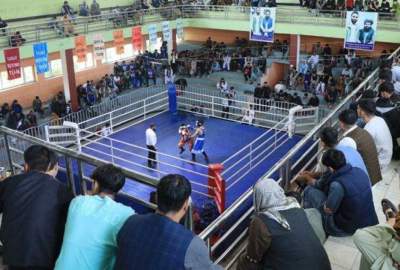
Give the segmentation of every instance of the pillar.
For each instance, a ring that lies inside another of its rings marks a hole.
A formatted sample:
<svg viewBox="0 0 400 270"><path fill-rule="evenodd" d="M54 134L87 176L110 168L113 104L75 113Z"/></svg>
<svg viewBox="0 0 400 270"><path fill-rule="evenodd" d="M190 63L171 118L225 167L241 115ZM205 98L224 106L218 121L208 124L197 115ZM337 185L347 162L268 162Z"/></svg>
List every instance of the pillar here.
<svg viewBox="0 0 400 270"><path fill-rule="evenodd" d="M177 33L176 29L173 29L172 32L172 50L177 51Z"/></svg>
<svg viewBox="0 0 400 270"><path fill-rule="evenodd" d="M289 46L289 62L290 64L295 66L298 71L299 66L300 54L300 43L301 39L300 35L296 35L292 34L290 35Z"/></svg>
<svg viewBox="0 0 400 270"><path fill-rule="evenodd" d="M60 51L61 58L63 74L63 78L64 94L67 102L71 101L71 107L72 111L77 111L79 107L77 88L74 67L74 60L73 62L74 49L68 49Z"/></svg>

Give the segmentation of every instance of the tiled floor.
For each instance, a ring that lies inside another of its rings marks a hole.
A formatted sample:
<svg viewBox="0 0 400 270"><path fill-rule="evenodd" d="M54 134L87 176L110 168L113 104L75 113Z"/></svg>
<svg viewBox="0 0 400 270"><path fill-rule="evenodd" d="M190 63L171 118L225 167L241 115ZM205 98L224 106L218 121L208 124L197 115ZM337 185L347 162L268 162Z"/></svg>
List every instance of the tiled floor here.
<svg viewBox="0 0 400 270"><path fill-rule="evenodd" d="M343 238L333 237L329 237L324 246L330 259L332 266L332 270L358 270L360 262L361 256L360 252L358 251L350 237ZM384 223L385 220L380 203L381 199L388 198L396 205L400 203L400 162L392 162L386 173L383 176L383 181L380 182L373 187L374 204L380 223Z"/></svg>

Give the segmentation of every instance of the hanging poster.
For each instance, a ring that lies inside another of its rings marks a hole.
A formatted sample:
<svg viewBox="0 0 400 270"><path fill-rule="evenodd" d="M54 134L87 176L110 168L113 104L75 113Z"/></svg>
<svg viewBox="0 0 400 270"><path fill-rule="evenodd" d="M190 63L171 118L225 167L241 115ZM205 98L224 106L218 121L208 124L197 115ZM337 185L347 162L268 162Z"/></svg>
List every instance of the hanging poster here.
<svg viewBox="0 0 400 270"><path fill-rule="evenodd" d="M348 11L346 13L346 25L344 43L344 48L349 49L360 50L373 51L377 31L378 13L374 12Z"/></svg>
<svg viewBox="0 0 400 270"><path fill-rule="evenodd" d="M5 59L8 76L8 80L12 80L16 79L21 78L21 68L20 57L19 48L12 48L10 49L5 49L4 52L4 59Z"/></svg>
<svg viewBox="0 0 400 270"><path fill-rule="evenodd" d="M178 39L183 40L184 38L183 22L182 19L177 19L176 22L176 34Z"/></svg>
<svg viewBox="0 0 400 270"><path fill-rule="evenodd" d="M137 26L132 28L132 42L133 50L136 51L141 51L143 50L142 45L142 39L141 26Z"/></svg>
<svg viewBox="0 0 400 270"><path fill-rule="evenodd" d="M169 24L169 21L163 21L162 24L163 40L165 41L169 41L171 37L172 36L171 31Z"/></svg>
<svg viewBox="0 0 400 270"><path fill-rule="evenodd" d="M114 44L114 46L116 50L116 54L119 55L124 54L124 46L125 44L123 30L117 30L113 32Z"/></svg>
<svg viewBox="0 0 400 270"><path fill-rule="evenodd" d="M93 45L94 55L96 60L103 60L105 57L105 44L103 36L100 34L95 34L93 37Z"/></svg>
<svg viewBox="0 0 400 270"><path fill-rule="evenodd" d="M87 48L86 41L86 37L82 35L80 36L75 37L75 54L77 57L77 62L85 62L86 60Z"/></svg>
<svg viewBox="0 0 400 270"><path fill-rule="evenodd" d="M36 69L37 74L42 74L49 71L48 56L48 52L47 43L43 43L38 43L33 45L34 56Z"/></svg>
<svg viewBox="0 0 400 270"><path fill-rule="evenodd" d="M158 25L152 24L148 26L149 42L150 47L156 46L157 44L157 26Z"/></svg>
<svg viewBox="0 0 400 270"><path fill-rule="evenodd" d="M274 42L274 36L276 16L276 8L258 7L254 7L250 9L250 40L256 41L267 42Z"/></svg>

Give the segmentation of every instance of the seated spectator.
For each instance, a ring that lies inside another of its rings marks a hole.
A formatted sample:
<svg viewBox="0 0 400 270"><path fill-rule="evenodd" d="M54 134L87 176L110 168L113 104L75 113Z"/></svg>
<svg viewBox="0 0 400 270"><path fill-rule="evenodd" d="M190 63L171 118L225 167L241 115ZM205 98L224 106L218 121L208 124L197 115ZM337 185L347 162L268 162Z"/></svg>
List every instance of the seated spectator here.
<svg viewBox="0 0 400 270"><path fill-rule="evenodd" d="M34 127L32 126L37 126L37 119L36 114L32 111L31 111L27 114L26 118L28 127L26 128Z"/></svg>
<svg viewBox="0 0 400 270"><path fill-rule="evenodd" d="M354 77L353 76L353 73L350 65L346 65L346 66L342 71L341 75L346 77L346 76L350 78Z"/></svg>
<svg viewBox="0 0 400 270"><path fill-rule="evenodd" d="M320 102L318 97L313 93L312 94L312 95L307 105L310 106L314 107L318 107Z"/></svg>
<svg viewBox="0 0 400 270"><path fill-rule="evenodd" d="M338 237L351 235L358 229L378 224L378 220L374 207L370 182L367 174L360 169L347 164L344 154L340 151L335 149L329 149L322 155L322 164L328 167L330 172L329 176L317 180L311 177L307 177L307 186L304 191L304 195L303 204L305 208L315 208L320 211L323 227L327 235L338 236Z"/></svg>
<svg viewBox="0 0 400 270"><path fill-rule="evenodd" d="M228 85L224 78L221 78L219 82L218 81L216 88L217 86L217 90L218 90L222 93L224 93L228 91Z"/></svg>
<svg viewBox="0 0 400 270"><path fill-rule="evenodd" d="M247 122L248 124L252 124L254 120L255 116L255 112L252 105L250 105L249 108L246 109L244 113L244 115L242 119L243 122Z"/></svg>
<svg viewBox="0 0 400 270"><path fill-rule="evenodd" d="M375 115L376 111L376 106L373 100L367 99L361 99L358 103L357 111L359 116L361 117L366 124L364 128L372 137L375 143L377 149L379 162L381 170L385 171L390 162L392 158L393 150L393 146L392 137L389 129L384 119L380 117Z"/></svg>
<svg viewBox="0 0 400 270"><path fill-rule="evenodd" d="M379 85L380 98L376 102L377 110L385 121L389 128L392 137L393 145L393 159L396 160L400 159L400 147L398 141L399 136L400 138L400 127L399 123L400 115L400 107L398 106L400 103L400 97L394 93L393 84L386 82Z"/></svg>
<svg viewBox="0 0 400 270"><path fill-rule="evenodd" d="M93 0L93 1L90 7L90 15L92 16L96 16L101 14L101 11L100 6L96 0Z"/></svg>
<svg viewBox="0 0 400 270"><path fill-rule="evenodd" d="M338 134L337 130L331 127L326 127L319 133L320 142L322 149L322 153L321 158L322 158L323 153L330 149L335 149L341 151L344 155L347 163L354 167L358 168L364 171L368 176L368 172L364 162L359 152L354 148L350 146L339 144L338 138ZM315 171L316 173L315 177L319 177L329 171L327 167L322 164L322 159L319 160Z"/></svg>
<svg viewBox="0 0 400 270"><path fill-rule="evenodd" d="M83 1L79 6L79 16L89 16L89 7L86 2L87 1Z"/></svg>
<svg viewBox="0 0 400 270"><path fill-rule="evenodd" d="M3 35L6 33L6 29L5 29L8 25L6 21L5 21L0 18L0 28Z"/></svg>
<svg viewBox="0 0 400 270"><path fill-rule="evenodd" d="M110 164L107 164L96 168L92 174L93 184L93 190L91 195L78 196L72 200L69 208L61 251L56 263L55 269L114 269L115 259L117 247L117 235L120 229L125 222L134 212L131 208L114 201L115 196L121 189L125 182L125 177L119 169ZM82 236L86 237L83 245L82 241Z"/></svg>
<svg viewBox="0 0 400 270"><path fill-rule="evenodd" d="M259 180L254 188L254 200L255 214L249 226L249 237L246 252L241 255L236 269L240 270L261 269L279 269L283 270L290 269L331 270L329 259L320 241L316 235L307 218L305 211L293 197L286 197L282 188L272 179Z"/></svg>
<svg viewBox="0 0 400 270"><path fill-rule="evenodd" d="M390 201L385 199L381 201L384 206L386 201L392 207L383 207L383 210L386 217L386 223L362 229L357 230L353 237L354 242L356 246L362 254L359 270L380 269L399 269L400 265L400 214Z"/></svg>
<svg viewBox="0 0 400 270"><path fill-rule="evenodd" d="M64 16L66 15L67 16L71 18L73 18L74 11L73 10L68 3L68 1L64 1L63 6L61 8L61 15Z"/></svg>
<svg viewBox="0 0 400 270"><path fill-rule="evenodd" d="M62 243L64 228L68 206L72 198L72 194L68 191L67 187L55 179L58 169L57 158L56 154L45 147L37 145L32 145L24 153L24 165L25 173L13 176L0 182L0 209L3 214L1 226L1 240L3 244L3 263L9 266L9 270L16 269L53 269Z"/></svg>
<svg viewBox="0 0 400 270"><path fill-rule="evenodd" d="M118 248L115 269L129 269L134 265L136 269L146 270L149 269L162 269L166 266L171 269L191 269L195 270L218 269L222 269L218 266L213 264L209 257L207 248L204 242L190 231L186 229L179 223L186 213L189 206L189 199L191 192L191 184L184 176L176 175L165 175L159 182L157 188L157 201L158 207L156 213L141 215L132 215L125 223L118 234L117 238ZM155 240L149 241L150 238Z"/></svg>
<svg viewBox="0 0 400 270"><path fill-rule="evenodd" d="M328 104L328 106L332 107L337 100L338 94L337 90L333 87L332 86L328 86L325 95L325 99Z"/></svg>
<svg viewBox="0 0 400 270"><path fill-rule="evenodd" d="M21 46L25 43L26 39L24 39L19 31L16 31L18 32L14 32L16 33L10 37L10 43L11 47L17 47Z"/></svg>
<svg viewBox="0 0 400 270"><path fill-rule="evenodd" d="M39 97L40 96L36 96L32 103L32 107L34 112L39 114L42 115L44 114L44 112L42 108L42 102Z"/></svg>
<svg viewBox="0 0 400 270"><path fill-rule="evenodd" d="M388 13L385 15L390 15L389 12L390 14L392 10L390 4L387 0L382 0L382 2L379 8L379 11L384 13Z"/></svg>
<svg viewBox="0 0 400 270"><path fill-rule="evenodd" d="M371 135L365 130L356 125L357 118L358 120L357 114L354 110L348 109L343 111L339 115L339 125L342 132L341 138L339 145L349 146L356 149L360 154L366 166L372 185L373 185L382 180L381 170L379 165L378 154L374 141Z"/></svg>
<svg viewBox="0 0 400 270"><path fill-rule="evenodd" d="M112 129L110 125L111 124L107 122L101 129L100 133L102 137L103 136L106 137L112 134Z"/></svg>
<svg viewBox="0 0 400 270"><path fill-rule="evenodd" d="M394 86L394 90L397 95L400 95L400 58L397 58L394 62L391 70L392 76L392 81ZM399 14L398 14L400 17L400 4L399 7Z"/></svg>

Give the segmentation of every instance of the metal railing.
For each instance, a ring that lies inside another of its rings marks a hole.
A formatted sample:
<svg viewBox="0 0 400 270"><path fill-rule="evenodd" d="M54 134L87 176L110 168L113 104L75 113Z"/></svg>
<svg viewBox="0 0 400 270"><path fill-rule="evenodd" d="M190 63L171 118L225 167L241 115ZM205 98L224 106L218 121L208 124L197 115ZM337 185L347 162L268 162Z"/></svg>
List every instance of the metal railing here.
<svg viewBox="0 0 400 270"><path fill-rule="evenodd" d="M278 180L283 181L282 185L286 186L289 182L291 174L295 174L304 168L308 168L315 163L316 155L309 156L318 146L317 142L310 143L325 126L330 126L334 125L339 113L344 109L348 107L350 103L354 101L357 96L365 90L376 89L376 83L378 79L379 68L377 68L353 91L345 98L333 109L298 143L260 179L270 178L277 175L281 175ZM247 225L245 222L251 216L254 211L254 207L252 206L236 220L233 224L229 224L229 229L217 243L211 244L211 237L222 228L231 217L235 215L240 208L251 200L253 195L253 189L251 187L241 195L241 196L204 230L199 235L208 245L211 257L215 250L215 245L222 245L222 241L229 239L235 238L234 242L224 242L229 246L224 249L223 253L215 258L215 263L219 263L225 259L234 249L236 253L228 263L225 269L229 269L236 261L242 252L245 250L246 246L242 245L240 250L235 250L239 247L236 245L246 238L247 234ZM400 55L400 47L388 57L391 59ZM302 153L301 157L292 165L294 157L300 153ZM308 149L302 149L308 145Z"/></svg>
<svg viewBox="0 0 400 270"><path fill-rule="evenodd" d="M115 98L104 98L102 102L95 105L67 115L59 119L56 119L41 123L40 125L25 130L24 133L40 138L45 139L45 126L60 126L64 121L68 121L81 124L80 128L87 128L91 126L95 127L97 123L105 123L110 116L110 113L114 111L114 113L111 117L118 117L112 124L117 125L122 123L125 119L130 117L126 112L139 108L138 100L143 100L147 98L156 96L158 94L165 92L165 86L151 86L153 87L142 88L134 90L129 93L120 95ZM148 106L147 111L143 111L144 114L151 112L152 107ZM148 103L151 103L150 99Z"/></svg>
<svg viewBox="0 0 400 270"><path fill-rule="evenodd" d="M107 13L96 16L82 17L73 18L73 35L80 34L85 34L118 28L129 27L154 22L159 22L167 20L174 20L178 18L203 18L249 20L249 7L235 6L204 6L181 5L177 6L172 6L142 10L128 11L123 11L117 14L111 13ZM17 26L10 26L5 29L5 35L0 38L0 47L6 47L10 46L9 42L13 34L18 31L28 43L43 41L70 36L64 30L64 22L59 20L48 20L50 21L35 23L29 22L29 24ZM320 11L320 14L328 14L328 16L313 16L304 9L297 7L278 7L276 17L277 23L303 24L310 25L336 26L343 27L345 24L345 11ZM400 24L398 17L380 13L379 29L398 31Z"/></svg>

